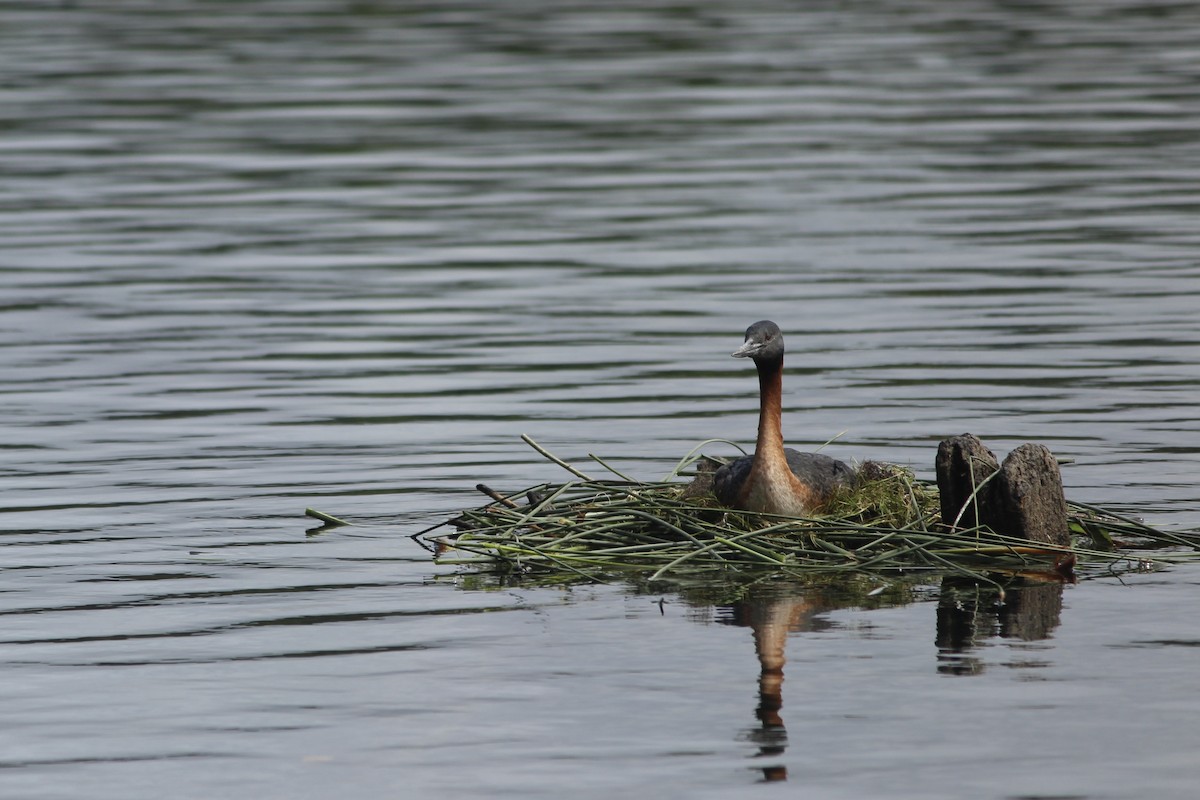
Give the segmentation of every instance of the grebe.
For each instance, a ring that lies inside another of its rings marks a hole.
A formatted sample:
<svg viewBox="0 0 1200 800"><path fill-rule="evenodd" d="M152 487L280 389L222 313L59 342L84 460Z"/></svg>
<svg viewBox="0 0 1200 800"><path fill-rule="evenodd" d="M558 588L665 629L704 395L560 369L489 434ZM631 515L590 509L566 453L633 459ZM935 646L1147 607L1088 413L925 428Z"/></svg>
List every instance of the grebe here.
<svg viewBox="0 0 1200 800"><path fill-rule="evenodd" d="M731 356L752 358L757 369L760 387L760 412L755 453L724 465L715 473L713 488L718 499L726 506L758 512L798 516L809 512L825 503L837 487L853 480L853 470L843 462L822 454L803 452L784 447L781 426L782 373L784 345L781 329L773 322L766 320L751 325L746 331L744 344Z"/></svg>

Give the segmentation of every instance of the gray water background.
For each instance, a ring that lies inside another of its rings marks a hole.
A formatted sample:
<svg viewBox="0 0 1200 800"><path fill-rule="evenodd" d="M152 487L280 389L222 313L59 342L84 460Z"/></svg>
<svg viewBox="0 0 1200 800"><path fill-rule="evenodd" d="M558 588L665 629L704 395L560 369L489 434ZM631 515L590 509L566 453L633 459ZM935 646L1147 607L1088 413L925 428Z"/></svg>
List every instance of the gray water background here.
<svg viewBox="0 0 1200 800"><path fill-rule="evenodd" d="M939 671L932 598L885 608L827 608L791 636L784 694L786 788L765 786L755 737L758 667L750 632L718 610L620 588L469 590L405 536L479 500L476 481L509 490L564 475L519 442L524 432L577 464L594 452L640 477L655 478L709 436L753 443L756 385L745 363L728 358L749 322L772 317L788 335L785 435L845 459L886 458L929 474L937 440L969 429L1001 452L1032 439L1075 461L1064 474L1071 498L1132 508L1162 527L1199 526L1200 380L1200 8L1184 3L501 2L356 3L281 1L0 4L0 663L0 796L16 798L241 797L754 797L1193 797L1200 778L1199 568L1094 580L1066 589L1061 623L1046 640L982 637L968 675ZM361 525L309 537L306 505L355 518Z"/></svg>

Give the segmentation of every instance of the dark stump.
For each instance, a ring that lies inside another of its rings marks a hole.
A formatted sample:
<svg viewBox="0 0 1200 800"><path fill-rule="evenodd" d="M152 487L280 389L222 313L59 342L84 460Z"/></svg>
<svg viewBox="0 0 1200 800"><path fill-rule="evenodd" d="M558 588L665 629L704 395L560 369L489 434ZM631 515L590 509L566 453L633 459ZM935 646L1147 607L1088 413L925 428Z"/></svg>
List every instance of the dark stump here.
<svg viewBox="0 0 1200 800"><path fill-rule="evenodd" d="M1058 462L1044 445L1027 443L1011 451L1004 460L992 499L993 504L986 522L993 530L1021 536L1035 542L1064 546L1070 544L1068 514Z"/></svg>
<svg viewBox="0 0 1200 800"><path fill-rule="evenodd" d="M990 487L984 484L999 468L999 463L993 453L975 436L969 433L943 440L939 446L935 463L943 524L951 527L972 528L980 524L980 510L988 504L987 497Z"/></svg>
<svg viewBox="0 0 1200 800"><path fill-rule="evenodd" d="M981 524L996 532L1021 537L1031 541L1062 546L1070 545L1067 509L1058 463L1045 445L1025 444L1013 450L1000 466L990 450L974 435L965 434L942 441L935 460L943 523L948 526L967 529Z"/></svg>

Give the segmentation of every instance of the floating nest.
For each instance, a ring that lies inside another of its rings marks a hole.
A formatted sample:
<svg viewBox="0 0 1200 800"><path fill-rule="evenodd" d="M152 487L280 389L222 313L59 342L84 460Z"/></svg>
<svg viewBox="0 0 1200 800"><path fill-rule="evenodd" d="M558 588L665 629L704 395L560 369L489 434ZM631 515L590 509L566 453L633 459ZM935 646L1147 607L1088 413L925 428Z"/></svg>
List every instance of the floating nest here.
<svg viewBox="0 0 1200 800"><path fill-rule="evenodd" d="M570 472L574 479L559 483L544 483L504 495L480 484L489 501L412 537L433 552L436 563L460 566L470 574L543 583L600 582L621 579L682 585L779 578L808 580L818 575L874 577L880 583L938 575L957 575L992 584L1013 575L1061 581L1075 581L1077 570L1085 575L1146 570L1199 556L1200 531L1167 533L1125 516L1090 505L1068 502L1072 546L1045 545L983 528L952 529L941 521L937 488L902 467L869 462L859 467L857 484L838 493L819 516L801 518L733 511L718 506L709 489L717 462L692 452L661 482L636 481L593 456L616 479L595 479L551 454L527 437L522 437L541 454Z"/></svg>

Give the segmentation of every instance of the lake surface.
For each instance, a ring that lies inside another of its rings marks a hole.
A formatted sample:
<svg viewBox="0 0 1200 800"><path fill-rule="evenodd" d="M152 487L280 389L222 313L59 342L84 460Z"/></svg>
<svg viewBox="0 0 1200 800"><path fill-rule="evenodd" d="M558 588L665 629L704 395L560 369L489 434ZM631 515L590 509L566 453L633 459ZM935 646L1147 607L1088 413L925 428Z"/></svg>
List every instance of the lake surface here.
<svg viewBox="0 0 1200 800"><path fill-rule="evenodd" d="M566 476L519 441L523 432L575 463L595 453L639 477L658 478L699 441L718 436L753 444L757 387L747 363L728 358L749 322L771 317L788 335L785 435L845 459L905 462L927 477L940 438L971 430L1000 452L1033 439L1063 457L1069 497L1131 509L1159 527L1200 527L1200 47L1200 10L1186 3L473 2L266 2L17 3L0 6L0 607L0 795L7 798L254 797L756 797L771 794L827 798L1193 797L1200 778L1200 567L1088 580L1035 601L1046 612L1027 618L922 586L863 605L804 590L723 607L616 586L482 590L433 565L407 535L480 501L479 480L505 491ZM761 682L756 647L768 637L788 655L782 687ZM353 518L359 525L310 536L305 506Z"/></svg>

